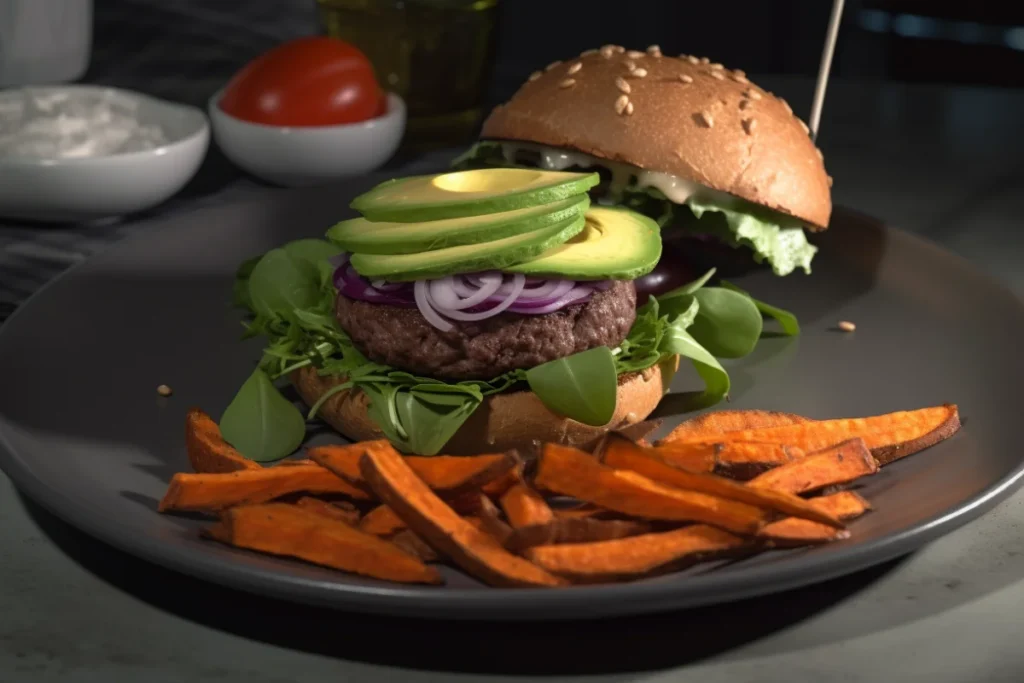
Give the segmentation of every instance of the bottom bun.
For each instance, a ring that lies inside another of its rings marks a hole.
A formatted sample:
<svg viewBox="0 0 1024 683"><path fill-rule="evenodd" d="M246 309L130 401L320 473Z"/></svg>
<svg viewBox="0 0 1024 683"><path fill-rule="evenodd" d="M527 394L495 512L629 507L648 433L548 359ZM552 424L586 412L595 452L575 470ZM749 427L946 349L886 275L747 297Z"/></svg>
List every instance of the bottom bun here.
<svg viewBox="0 0 1024 683"><path fill-rule="evenodd" d="M589 426L551 412L531 391L506 392L487 397L459 429L442 450L445 454L464 455L517 449L526 453L532 452L542 443L553 442L586 449L594 445L601 436L611 429L618 429L645 420L657 406L666 392L679 365L679 356L671 356L654 366L643 371L619 375L616 410L608 425L601 427ZM368 398L361 390L343 390L329 398L319 410L318 416L353 442L385 438L384 434L368 414ZM292 373L291 380L297 391L307 405L313 405L325 392L342 382L343 378L320 376L315 369L306 367Z"/></svg>

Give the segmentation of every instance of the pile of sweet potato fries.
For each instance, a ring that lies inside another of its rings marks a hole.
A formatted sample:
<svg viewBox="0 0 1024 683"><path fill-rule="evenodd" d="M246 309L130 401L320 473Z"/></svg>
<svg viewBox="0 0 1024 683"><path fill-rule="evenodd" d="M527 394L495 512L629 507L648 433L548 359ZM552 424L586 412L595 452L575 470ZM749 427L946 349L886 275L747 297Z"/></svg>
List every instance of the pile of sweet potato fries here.
<svg viewBox="0 0 1024 683"><path fill-rule="evenodd" d="M671 571L703 561L849 538L846 522L869 512L870 504L848 486L899 458L921 450L953 435L961 427L956 405L943 405L865 418L816 420L785 413L745 410L717 411L686 421L654 445L644 439L658 425L607 435L592 453L554 444L543 444L537 457L525 462L516 452L463 456L402 456L386 440L308 448L307 458L265 467L243 457L222 439L216 423L199 409L188 412L186 430L187 453L194 473L176 473L159 507L162 512L199 511L218 517L203 535L238 548L291 557L352 573L397 582L443 584L437 563L453 565L493 587L533 587L630 580Z"/></svg>

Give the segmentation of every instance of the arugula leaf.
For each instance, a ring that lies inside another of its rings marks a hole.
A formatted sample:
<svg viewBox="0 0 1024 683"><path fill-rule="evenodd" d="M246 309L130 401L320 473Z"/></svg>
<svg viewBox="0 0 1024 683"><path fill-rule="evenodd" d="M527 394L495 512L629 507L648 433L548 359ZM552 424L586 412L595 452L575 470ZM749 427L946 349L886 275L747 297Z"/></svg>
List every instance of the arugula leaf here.
<svg viewBox="0 0 1024 683"><path fill-rule="evenodd" d="M685 329L678 325L670 325L663 338L662 349L667 353L676 354L690 359L695 369L706 385L705 390L693 398L687 409L695 410L713 405L721 401L723 397L727 396L731 386L728 374L715 357L697 342Z"/></svg>
<svg viewBox="0 0 1024 683"><path fill-rule="evenodd" d="M750 298L761 313L776 320L780 325L784 334L788 336L798 336L800 333L800 326L796 315L789 311L766 303L753 297L747 292L741 288L730 282L722 281L721 286L725 288L744 295Z"/></svg>
<svg viewBox="0 0 1024 683"><path fill-rule="evenodd" d="M557 414L565 416L587 425L600 426L607 424L614 414L617 398L617 375L614 358L610 348L602 346L542 364L526 371L526 378L530 388L548 408Z"/></svg>
<svg viewBox="0 0 1024 683"><path fill-rule="evenodd" d="M762 316L750 298L727 289L716 287L708 287L697 291L692 295L699 304L698 312L689 331L692 336L714 356L725 358L738 358L749 354L754 348L759 340L763 324Z"/></svg>
<svg viewBox="0 0 1024 683"><path fill-rule="evenodd" d="M244 383L221 417L220 426L223 438L247 458L259 462L270 462L286 457L295 451L305 437L305 421L300 411L282 396L264 371L257 368Z"/></svg>

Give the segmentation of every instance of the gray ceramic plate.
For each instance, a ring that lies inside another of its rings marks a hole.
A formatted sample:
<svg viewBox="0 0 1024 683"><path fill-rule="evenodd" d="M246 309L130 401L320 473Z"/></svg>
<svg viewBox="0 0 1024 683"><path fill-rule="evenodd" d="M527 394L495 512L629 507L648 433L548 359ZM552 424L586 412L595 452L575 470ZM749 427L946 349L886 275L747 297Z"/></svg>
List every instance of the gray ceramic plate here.
<svg viewBox="0 0 1024 683"><path fill-rule="evenodd" d="M299 563L229 549L197 537L200 520L156 514L155 506L173 472L188 469L183 449L183 416L195 404L218 416L259 356L259 342L239 343L239 318L227 305L235 264L290 238L320 235L328 225L347 214L347 199L380 179L368 178L341 191L318 190L279 194L268 202L209 209L167 221L70 271L39 293L0 329L0 465L23 491L72 524L120 548L162 565L246 590L345 609L417 616L513 619L545 619L642 613L726 601L816 582L902 555L981 514L1013 488L1024 471L1015 401L1024 376L1017 349L1024 334L1024 311L1014 296L959 258L916 238L850 212L838 211L812 275L777 279L762 273L741 280L751 292L798 312L805 332L798 339L765 338L754 355L732 366L734 407L777 409L819 417L868 415L947 402L958 402L966 426L955 438L885 469L862 489L877 509L854 524L850 541L808 550L775 552L732 564L628 584L555 590L505 590L485 588L455 570L445 570L448 585L438 588L412 588L365 580ZM845 335L832 329L837 320L855 320L857 332ZM679 420L670 395L660 410L671 422ZM175 388L171 399L158 398L154 388L163 382ZM681 372L676 389L694 388L692 375Z"/></svg>

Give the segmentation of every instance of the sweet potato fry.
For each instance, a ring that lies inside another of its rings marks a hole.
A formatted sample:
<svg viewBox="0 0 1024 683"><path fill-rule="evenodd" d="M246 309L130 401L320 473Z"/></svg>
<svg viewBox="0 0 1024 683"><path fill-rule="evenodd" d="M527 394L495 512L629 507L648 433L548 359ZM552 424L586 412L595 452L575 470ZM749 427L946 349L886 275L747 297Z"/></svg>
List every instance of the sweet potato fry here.
<svg viewBox="0 0 1024 683"><path fill-rule="evenodd" d="M360 462L361 475L379 498L405 520L408 526L435 549L471 574L491 585L513 587L533 586L546 587L561 585L563 581L526 560L507 551L491 536L461 517L427 486L397 452L382 449L365 453Z"/></svg>
<svg viewBox="0 0 1024 683"><path fill-rule="evenodd" d="M864 418L851 418L805 422L776 427L734 431L715 437L720 441L764 441L795 446L809 453L830 447L848 439L860 437L879 463L883 465L929 447L951 436L959 430L960 424L957 405L949 404L910 411L902 411ZM684 436L677 440L687 441L690 437Z"/></svg>
<svg viewBox="0 0 1024 683"><path fill-rule="evenodd" d="M683 422L671 431L665 438L660 441L658 445L676 442L710 442L717 441L719 436L727 433L746 430L770 428L810 422L809 418L789 413L760 410L722 410L706 413Z"/></svg>
<svg viewBox="0 0 1024 683"><path fill-rule="evenodd" d="M520 553L528 548L543 545L570 543L581 543L610 540L643 534L651 532L651 524L635 520L601 520L590 518L556 518L544 523L519 527L511 530L509 535L504 540L505 547L510 551Z"/></svg>
<svg viewBox="0 0 1024 683"><path fill-rule="evenodd" d="M804 519L790 517L769 524L762 528L758 535L774 546L788 546L801 545L838 540L849 537L851 532L834 528ZM840 519L849 520L860 516L871 509L869 503L854 491L844 491L832 495L813 498L808 501L811 505Z"/></svg>
<svg viewBox="0 0 1024 683"><path fill-rule="evenodd" d="M286 495L298 493L321 493L340 494L355 499L368 499L368 495L325 469L317 465L304 467L268 468L221 473L206 473L202 474L182 473L175 474L158 508L160 512L177 511L215 511L236 506L263 503Z"/></svg>
<svg viewBox="0 0 1024 683"><path fill-rule="evenodd" d="M233 546L277 555L294 557L316 564L376 578L407 583L439 584L443 581L436 569L426 566L422 561L391 543L360 531L346 524L293 505L277 503L236 507L225 511L221 515L220 528L208 534Z"/></svg>
<svg viewBox="0 0 1024 683"><path fill-rule="evenodd" d="M499 498L512 487L519 483L522 479L524 463L520 461L513 469L500 477L485 484L481 487L481 491L490 497L495 499Z"/></svg>
<svg viewBox="0 0 1024 683"><path fill-rule="evenodd" d="M805 456L804 451L796 447L781 444L735 441L716 445L714 473L742 481L751 479L769 470Z"/></svg>
<svg viewBox="0 0 1024 683"><path fill-rule="evenodd" d="M312 460L308 458L293 458L280 461L273 466L279 467L306 466L315 465L316 463Z"/></svg>
<svg viewBox="0 0 1024 683"><path fill-rule="evenodd" d="M693 472L711 473L715 470L716 454L719 449L720 444L708 442L695 442L693 443L685 443L658 445L653 446L653 454L676 467Z"/></svg>
<svg viewBox="0 0 1024 683"><path fill-rule="evenodd" d="M795 494L802 494L818 490L824 487L853 481L863 476L876 473L879 467L862 439L854 438L766 472L747 482L746 486L753 488L768 489Z"/></svg>
<svg viewBox="0 0 1024 683"><path fill-rule="evenodd" d="M514 452L473 456L403 456L407 463L425 483L443 497L454 497L461 494L479 491L484 485L502 477L513 470L519 462ZM345 445L322 446L310 449L309 454L312 459L351 483L362 488L366 487L359 470L359 460L363 453L378 450L394 450L386 439Z"/></svg>
<svg viewBox="0 0 1024 683"><path fill-rule="evenodd" d="M405 522L387 505L381 504L367 512L360 520L359 527L362 531L377 536L387 537L407 528Z"/></svg>
<svg viewBox="0 0 1024 683"><path fill-rule="evenodd" d="M592 583L631 579L671 571L701 560L721 557L749 548L749 542L742 538L708 525L693 525L672 531L646 534L613 540L585 543L536 546L526 550L525 555L537 565L552 573L580 583Z"/></svg>
<svg viewBox="0 0 1024 683"><path fill-rule="evenodd" d="M500 499L500 504L510 525L514 528L545 524L555 519L554 514L544 499L526 484L521 482L509 489Z"/></svg>
<svg viewBox="0 0 1024 683"><path fill-rule="evenodd" d="M501 512L489 497L482 493L480 493L479 510L476 515L477 519L481 520L482 530L494 537L499 543L504 544L506 540L512 533L512 528L506 521L501 518Z"/></svg>
<svg viewBox="0 0 1024 683"><path fill-rule="evenodd" d="M222 473L246 470L261 470L262 466L257 462L247 459L223 439L218 425L211 417L201 410L193 408L187 411L185 437L187 455L192 468L197 473Z"/></svg>
<svg viewBox="0 0 1024 683"><path fill-rule="evenodd" d="M587 503L573 507L559 508L553 508L552 510L556 519L600 519L612 517L618 514L595 505Z"/></svg>
<svg viewBox="0 0 1024 683"><path fill-rule="evenodd" d="M570 496L643 519L703 522L738 533L755 533L766 520L766 514L763 510L749 505L707 494L688 491L662 485L634 472L613 469L600 463L592 456L576 449L550 443L545 445L534 480L536 485L543 489Z"/></svg>
<svg viewBox="0 0 1024 683"><path fill-rule="evenodd" d="M609 435L603 455L603 463L613 468L633 471L659 483L681 489L713 495L800 518L812 520L842 529L843 524L835 517L814 507L805 500L789 493L762 488L755 488L715 475L689 472L675 467L651 455L651 449L645 449L620 436Z"/></svg>
<svg viewBox="0 0 1024 683"><path fill-rule="evenodd" d="M399 532L389 539L393 543L407 552L417 557L424 562L435 562L439 560L439 556L436 551L416 534L408 529Z"/></svg>
<svg viewBox="0 0 1024 683"><path fill-rule="evenodd" d="M333 519L347 523L353 526L358 526L360 519L360 514L357 508L353 505L344 501L330 502L317 498L305 496L299 499L296 504L300 507Z"/></svg>

